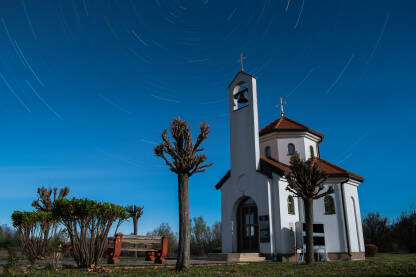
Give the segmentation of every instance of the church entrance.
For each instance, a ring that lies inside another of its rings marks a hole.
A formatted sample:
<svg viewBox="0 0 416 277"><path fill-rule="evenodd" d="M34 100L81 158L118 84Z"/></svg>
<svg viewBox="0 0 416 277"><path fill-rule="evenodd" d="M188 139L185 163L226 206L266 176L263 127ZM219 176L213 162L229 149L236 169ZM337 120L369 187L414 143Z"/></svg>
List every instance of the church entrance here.
<svg viewBox="0 0 416 277"><path fill-rule="evenodd" d="M237 211L237 215L238 233L237 231L238 239L238 252L259 252L259 236L258 215L257 206L252 198L245 198L239 205Z"/></svg>

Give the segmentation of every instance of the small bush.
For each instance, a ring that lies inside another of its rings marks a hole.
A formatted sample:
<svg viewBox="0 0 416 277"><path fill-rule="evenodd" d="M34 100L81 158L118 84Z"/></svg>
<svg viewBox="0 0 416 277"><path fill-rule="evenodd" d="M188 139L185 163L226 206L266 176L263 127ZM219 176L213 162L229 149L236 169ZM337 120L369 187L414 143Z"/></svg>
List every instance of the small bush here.
<svg viewBox="0 0 416 277"><path fill-rule="evenodd" d="M365 256L368 257L373 257L377 254L378 250L377 246L373 244L366 244L365 247Z"/></svg>
<svg viewBox="0 0 416 277"><path fill-rule="evenodd" d="M79 267L86 268L97 266L107 249L108 234L113 223L118 221L116 232L121 222L127 219L128 215L125 208L111 203L101 202L85 199L66 199L56 200L53 206L52 212L62 223L65 227L71 243L71 247L74 258Z"/></svg>

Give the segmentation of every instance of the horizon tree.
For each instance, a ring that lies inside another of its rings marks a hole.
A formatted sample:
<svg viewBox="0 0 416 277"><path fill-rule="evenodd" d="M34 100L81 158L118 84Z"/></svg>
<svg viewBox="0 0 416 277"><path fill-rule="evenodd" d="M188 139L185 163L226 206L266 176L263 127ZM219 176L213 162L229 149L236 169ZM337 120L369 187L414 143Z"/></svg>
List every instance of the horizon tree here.
<svg viewBox="0 0 416 277"><path fill-rule="evenodd" d="M135 205L130 205L125 207L128 214L131 219L132 217L134 229L133 233L134 235L138 235L138 222L139 218L143 215L143 211L144 207L142 205L142 207Z"/></svg>
<svg viewBox="0 0 416 277"><path fill-rule="evenodd" d="M305 212L306 238L306 251L305 260L307 264L314 263L313 246L313 201L320 198L333 193L335 191L331 185L325 192L321 192L325 189L324 183L328 177L327 173L321 169L314 158L308 160L304 160L300 158L298 153L295 153L290 160L290 166L291 172L285 175L288 183L286 190L287 190L303 200Z"/></svg>
<svg viewBox="0 0 416 277"><path fill-rule="evenodd" d="M177 257L176 270L179 271L190 266L190 230L189 207L188 182L190 177L196 173L203 172L214 163L204 164L207 158L205 154L200 154L204 149L200 148L201 143L209 136L209 127L206 122L202 122L200 126L200 132L194 145L190 129L187 122L178 117L173 119L170 125L171 136L175 141L171 142L166 128L161 135L163 142L153 148L155 155L162 158L171 171L177 174L178 184L179 216L179 241ZM165 154L171 157L168 159Z"/></svg>

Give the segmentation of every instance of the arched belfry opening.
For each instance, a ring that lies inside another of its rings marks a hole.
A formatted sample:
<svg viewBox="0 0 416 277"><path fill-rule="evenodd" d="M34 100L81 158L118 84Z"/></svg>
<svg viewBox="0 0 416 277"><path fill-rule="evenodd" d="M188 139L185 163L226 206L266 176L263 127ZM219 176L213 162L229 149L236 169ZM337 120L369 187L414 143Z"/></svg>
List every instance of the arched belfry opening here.
<svg viewBox="0 0 416 277"><path fill-rule="evenodd" d="M235 87L234 90L234 96L233 94L234 100L234 110L238 110L247 106L248 106L249 101L248 92L248 88L247 83L243 82L242 83Z"/></svg>
<svg viewBox="0 0 416 277"><path fill-rule="evenodd" d="M241 200L238 206L237 211L237 224L238 252L259 252L259 234L258 215L258 211L257 206L254 200L250 197L246 197Z"/></svg>

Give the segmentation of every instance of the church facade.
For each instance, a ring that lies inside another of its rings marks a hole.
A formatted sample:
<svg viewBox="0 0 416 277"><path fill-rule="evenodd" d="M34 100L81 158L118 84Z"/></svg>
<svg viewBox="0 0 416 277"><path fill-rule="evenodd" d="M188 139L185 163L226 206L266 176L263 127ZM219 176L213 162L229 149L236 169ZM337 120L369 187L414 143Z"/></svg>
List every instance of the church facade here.
<svg viewBox="0 0 416 277"><path fill-rule="evenodd" d="M263 256L275 256L287 261L293 261L299 258L304 248L304 210L302 200L296 197L286 190L287 184L284 176L289 170L290 157L296 152L304 159L313 158L329 176L324 186L333 186L335 192L329 196L314 201L314 249L329 260L344 259L364 259L364 246L358 192L358 187L363 181L362 177L322 159L320 155L320 144L324 138L323 134L284 116L283 115L260 130L258 126L257 93L256 78L240 70L234 78L228 88L230 131L230 154L231 168L217 184L216 189L221 191L222 253L259 253Z"/></svg>

